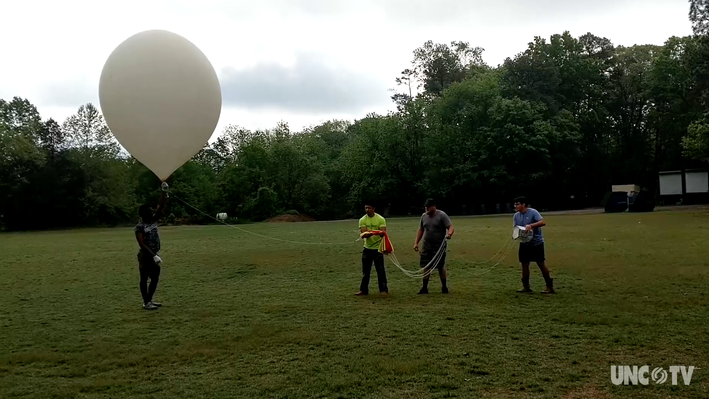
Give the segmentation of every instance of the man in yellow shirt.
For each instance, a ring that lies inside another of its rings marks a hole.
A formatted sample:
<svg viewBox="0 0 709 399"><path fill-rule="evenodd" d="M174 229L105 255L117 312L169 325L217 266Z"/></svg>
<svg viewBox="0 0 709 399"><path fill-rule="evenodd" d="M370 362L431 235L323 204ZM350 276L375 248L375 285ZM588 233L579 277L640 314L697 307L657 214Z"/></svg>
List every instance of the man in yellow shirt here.
<svg viewBox="0 0 709 399"><path fill-rule="evenodd" d="M375 212L375 208L369 201L365 205L365 210L366 214L359 220L360 233L364 233L364 246L362 254L362 278L359 291L355 295L359 296L364 295L368 295L370 278L372 263L374 263L377 274L378 286L381 295L386 296L388 292L387 280L383 254L378 251L380 243L383 238L379 235L367 234L365 232L377 230L386 231L386 222L384 218Z"/></svg>

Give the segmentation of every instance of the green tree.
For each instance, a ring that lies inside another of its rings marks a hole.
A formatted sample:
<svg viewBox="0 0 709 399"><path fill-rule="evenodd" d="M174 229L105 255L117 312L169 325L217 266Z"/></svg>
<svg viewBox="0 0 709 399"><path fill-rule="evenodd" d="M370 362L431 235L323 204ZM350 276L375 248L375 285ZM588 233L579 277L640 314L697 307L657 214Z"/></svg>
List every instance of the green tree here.
<svg viewBox="0 0 709 399"><path fill-rule="evenodd" d="M32 202L29 197L32 189L33 179L45 163L46 156L36 142L42 128L41 118L35 106L25 99L15 97L10 101L0 100L0 194L0 224L10 229L25 228L35 228L37 216L33 216L34 211L30 206Z"/></svg>
<svg viewBox="0 0 709 399"><path fill-rule="evenodd" d="M108 128L102 116L93 104L89 103L79 107L76 114L69 116L61 126L69 145L68 158L78 166L78 178L82 183L83 191L80 197L83 206L80 214L77 218L77 222L85 225L108 224L114 224L127 219L134 213L135 203L135 197L126 194L134 191L126 159L119 157L120 147Z"/></svg>
<svg viewBox="0 0 709 399"><path fill-rule="evenodd" d="M468 42L458 41L453 41L448 45L434 42L429 40L413 52L412 68L404 70L401 77L395 79L398 85L408 85L409 95L394 95L393 99L401 104L411 98L413 82L416 82L417 89L424 89L422 94L436 96L452 83L462 81L466 77L470 70L485 69L486 65L482 58L483 49L479 47L471 47Z"/></svg>
<svg viewBox="0 0 709 399"><path fill-rule="evenodd" d="M97 108L92 103L88 103L79 107L76 114L72 115L66 119L62 126L71 147L84 150L92 148L118 152L118 144Z"/></svg>
<svg viewBox="0 0 709 399"><path fill-rule="evenodd" d="M691 123L703 117L704 111L701 105L701 95L693 78L694 74L689 55L693 52L696 46L696 41L691 37L671 37L665 44L662 49L654 59L650 75L649 97L653 105L648 114L648 122L655 135L655 161L657 170L677 169L683 167L689 167L691 163L682 157L682 139L687 134L687 130Z"/></svg>
<svg viewBox="0 0 709 399"><path fill-rule="evenodd" d="M701 119L690 124L688 128L688 134L683 138L682 143L685 151L685 155L690 158L704 162L709 163L709 119Z"/></svg>
<svg viewBox="0 0 709 399"><path fill-rule="evenodd" d="M692 24L692 28L695 35L709 35L709 0L689 0L690 5L689 18Z"/></svg>
<svg viewBox="0 0 709 399"><path fill-rule="evenodd" d="M49 157L50 162L53 162L61 151L66 148L66 139L64 131L59 124L53 119L51 118L44 122L42 127L39 131L39 143L42 149L46 152Z"/></svg>

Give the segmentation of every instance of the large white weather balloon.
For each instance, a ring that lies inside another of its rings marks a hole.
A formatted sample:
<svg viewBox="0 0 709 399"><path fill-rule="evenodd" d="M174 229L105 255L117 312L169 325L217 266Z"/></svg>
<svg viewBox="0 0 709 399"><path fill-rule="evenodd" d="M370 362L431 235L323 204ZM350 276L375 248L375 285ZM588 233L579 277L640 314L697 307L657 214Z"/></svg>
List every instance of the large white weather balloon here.
<svg viewBox="0 0 709 399"><path fill-rule="evenodd" d="M99 86L100 104L106 123L121 145L133 156L156 174L164 182L176 170L203 148L215 130L221 113L222 99L220 83L213 67L205 55L191 42L177 34L162 30L150 30L133 35L120 44L109 56L102 70Z"/></svg>

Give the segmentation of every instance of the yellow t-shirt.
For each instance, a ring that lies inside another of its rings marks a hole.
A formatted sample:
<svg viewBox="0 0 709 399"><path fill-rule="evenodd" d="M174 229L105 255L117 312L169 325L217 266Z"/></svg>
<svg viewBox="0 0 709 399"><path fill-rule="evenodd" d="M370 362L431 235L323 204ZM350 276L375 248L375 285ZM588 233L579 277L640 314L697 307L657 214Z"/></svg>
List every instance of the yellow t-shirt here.
<svg viewBox="0 0 709 399"><path fill-rule="evenodd" d="M386 227L386 222L384 218L379 214L375 213L373 217L369 217L366 213L359 221L359 228L366 227L368 231L379 230L383 227ZM382 237L374 235L368 238L364 239L364 248L377 250L379 248Z"/></svg>

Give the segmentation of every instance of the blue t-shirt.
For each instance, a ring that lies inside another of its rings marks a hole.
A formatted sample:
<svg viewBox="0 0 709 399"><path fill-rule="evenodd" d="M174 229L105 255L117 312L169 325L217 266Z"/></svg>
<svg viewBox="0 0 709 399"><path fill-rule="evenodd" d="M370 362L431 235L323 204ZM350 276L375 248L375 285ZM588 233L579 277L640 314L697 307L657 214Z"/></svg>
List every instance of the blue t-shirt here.
<svg viewBox="0 0 709 399"><path fill-rule="evenodd" d="M531 208L527 208L526 212L523 213L517 212L514 214L513 219L514 226L524 226L538 222L542 220L541 214L535 209ZM536 246L542 244L544 240L541 229L541 227L533 228L533 236L532 240L526 243L521 243L521 245Z"/></svg>

